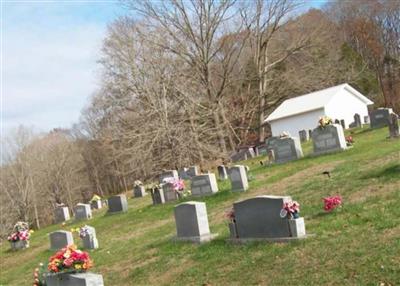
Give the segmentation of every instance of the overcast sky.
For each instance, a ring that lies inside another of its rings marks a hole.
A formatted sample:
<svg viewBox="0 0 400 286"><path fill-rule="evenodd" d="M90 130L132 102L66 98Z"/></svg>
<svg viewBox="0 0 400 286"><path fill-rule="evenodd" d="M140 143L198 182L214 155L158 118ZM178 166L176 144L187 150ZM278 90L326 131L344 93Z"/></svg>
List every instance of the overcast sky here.
<svg viewBox="0 0 400 286"><path fill-rule="evenodd" d="M105 36L107 24L125 12L117 1L59 1L55 2L45 1L11 1L2 3L2 99L2 122L3 132L7 133L9 129L19 125L34 126L39 131L47 131L57 127L70 127L72 123L78 121L80 112L95 89L98 82L98 61L102 40Z"/></svg>
<svg viewBox="0 0 400 286"><path fill-rule="evenodd" d="M2 60L1 64L2 74L1 98L2 102L1 118L3 135L11 129L21 124L35 127L36 131L48 131L57 127L67 128L79 120L80 112L88 102L91 95L96 89L99 78L98 74L99 68L97 62L102 41L105 35L107 25L126 12L118 1L78 1L74 0L64 1L35 1L1 0L2 30ZM318 7L327 0L313 0L308 2L308 6Z"/></svg>

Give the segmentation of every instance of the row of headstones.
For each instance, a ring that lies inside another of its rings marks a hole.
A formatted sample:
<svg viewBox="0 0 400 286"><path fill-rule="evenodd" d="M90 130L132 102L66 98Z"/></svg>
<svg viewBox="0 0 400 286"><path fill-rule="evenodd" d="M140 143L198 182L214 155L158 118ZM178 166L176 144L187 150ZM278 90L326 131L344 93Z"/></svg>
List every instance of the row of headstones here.
<svg viewBox="0 0 400 286"><path fill-rule="evenodd" d="M49 234L50 246L50 250L58 250L69 245L74 244L73 234L69 231L59 230L53 232ZM96 235L95 228L90 226L85 226L87 229L87 235L83 237L82 236L83 248L88 249L96 249L100 246L99 245Z"/></svg>
<svg viewBox="0 0 400 286"><path fill-rule="evenodd" d="M347 147L343 129L341 125L333 124L322 128L315 128L312 132L313 150L313 154L316 155L339 151L345 150ZM299 138L295 137L291 137L271 137L266 140L266 146L270 162L282 163L298 159L304 156Z"/></svg>
<svg viewBox="0 0 400 286"><path fill-rule="evenodd" d="M281 241L302 238L306 237L304 218L289 219L281 217L281 211L283 204L292 200L289 196L258 196L258 197L247 199L233 204L234 219L229 224L230 239L239 241L256 240L262 240ZM192 201L178 204L174 210L174 215L176 224L177 240L181 240L195 242L199 243L209 241L217 235L210 232L206 207L205 202L196 202Z"/></svg>
<svg viewBox="0 0 400 286"><path fill-rule="evenodd" d="M128 206L126 196L124 195L111 196L107 201L108 209L108 213L123 212L127 211ZM91 208L89 204L83 204L79 203L74 209L75 219L78 220L84 220L92 218L92 212ZM55 210L55 219L56 223L64 222L70 220L70 216L68 207L64 206L65 207L57 207ZM96 205L101 208L102 205L100 200L96 201Z"/></svg>
<svg viewBox="0 0 400 286"><path fill-rule="evenodd" d="M224 180L229 176L231 183L231 188L233 192L240 192L248 190L248 181L247 172L248 170L246 166L238 165L233 166L228 169L222 165L218 167L218 169L220 178ZM212 173L193 176L191 179L191 191L193 196L205 196L214 194L218 192L218 188L216 176ZM167 183L162 185L162 189L156 189L151 192L152 199L154 205L159 204L163 204L167 202L179 200L179 194L172 189L172 184ZM171 177L177 179L179 173L175 170L169 170L160 175L160 182L165 178ZM142 196L145 188L141 186L141 191L137 196Z"/></svg>
<svg viewBox="0 0 400 286"><path fill-rule="evenodd" d="M234 216L229 225L230 240L235 241L251 241L255 240L276 241L285 241L306 238L305 224L303 218L289 219L281 217L281 211L283 204L292 200L289 196L261 196L244 200L233 204ZM174 207L174 214L176 226L176 240L200 243L209 241L218 235L210 233L206 204L203 202L185 202ZM47 285L61 285L65 286L80 285L103 285L103 279L102 275L91 273L74 273L70 274L65 274L62 279L56 275L46 277L46 281ZM64 231L55 231L49 235L51 250L58 250L74 243L72 232ZM90 235L85 236L83 239L84 248L91 249L99 248L94 228L87 226L90 230Z"/></svg>
<svg viewBox="0 0 400 286"><path fill-rule="evenodd" d="M283 204L292 200L290 196L260 196L234 203L233 207L234 217L229 225L230 239L247 240L257 239L276 240L283 240L306 237L305 227L303 218L292 219L282 218L280 214ZM174 212L178 240L184 240L196 242L202 242L211 240L215 235L210 233L206 205L204 202L194 202L192 201L179 204L175 207ZM72 232L60 230L50 233L50 250L57 250L74 243ZM89 234L82 238L84 248L89 249L95 249L99 246L94 227L86 226Z"/></svg>

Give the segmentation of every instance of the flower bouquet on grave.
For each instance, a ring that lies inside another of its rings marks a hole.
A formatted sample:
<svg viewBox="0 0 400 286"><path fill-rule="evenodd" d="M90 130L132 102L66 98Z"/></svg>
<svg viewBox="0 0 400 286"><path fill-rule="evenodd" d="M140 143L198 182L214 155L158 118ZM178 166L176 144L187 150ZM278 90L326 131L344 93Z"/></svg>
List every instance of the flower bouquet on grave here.
<svg viewBox="0 0 400 286"><path fill-rule="evenodd" d="M46 271L45 265L43 263L39 263L39 267L35 268L34 273L34 281L33 286L44 286L46 285L45 280L45 276L47 272Z"/></svg>
<svg viewBox="0 0 400 286"><path fill-rule="evenodd" d="M192 193L190 191L186 191L185 193L185 187L184 180L180 179L170 178L166 178L164 179L163 180L164 184L168 184L167 183L171 184L172 188L177 194L179 198L185 197Z"/></svg>
<svg viewBox="0 0 400 286"><path fill-rule="evenodd" d="M143 185L143 183L139 180L135 180L134 183L134 187L144 186Z"/></svg>
<svg viewBox="0 0 400 286"><path fill-rule="evenodd" d="M300 206L301 205L297 202L295 201L285 202L281 210L280 214L281 218L283 218L294 219L299 218Z"/></svg>
<svg viewBox="0 0 400 286"><path fill-rule="evenodd" d="M281 218L285 218L288 220L290 237L304 237L306 234L304 222L304 218L300 217L299 215L300 209L300 205L298 202L294 201L290 201L285 203L284 204L280 213Z"/></svg>
<svg viewBox="0 0 400 286"><path fill-rule="evenodd" d="M324 128L329 125L333 124L333 123L332 119L326 116L322 116L322 118L321 116L318 122L319 128L323 129Z"/></svg>
<svg viewBox="0 0 400 286"><path fill-rule="evenodd" d="M352 136L346 136L345 138L346 142L346 145L349 146L353 146L354 142L354 140Z"/></svg>
<svg viewBox="0 0 400 286"><path fill-rule="evenodd" d="M284 131L285 132L282 132L279 136L280 139L287 138L291 137L290 136L289 133Z"/></svg>
<svg viewBox="0 0 400 286"><path fill-rule="evenodd" d="M82 239L88 236L92 236L93 235L90 229L87 225L84 226L79 228L79 237Z"/></svg>
<svg viewBox="0 0 400 286"><path fill-rule="evenodd" d="M98 196L100 195L94 194L92 198L89 202L91 203L102 199L100 198L102 197Z"/></svg>
<svg viewBox="0 0 400 286"><path fill-rule="evenodd" d="M340 196L333 196L329 197L323 198L324 204L324 209L326 212L330 212L337 208L341 207L342 203L342 197Z"/></svg>
<svg viewBox="0 0 400 286"><path fill-rule="evenodd" d="M12 249L16 249L25 248L29 247L29 241L30 237L33 232L33 230L29 230L29 224L25 222L18 222L14 225L13 230L13 232L8 236L7 240L11 243Z"/></svg>
<svg viewBox="0 0 400 286"><path fill-rule="evenodd" d="M56 252L56 254L50 257L48 265L48 269L50 273L70 273L85 272L92 267L93 263L90 258L88 253L80 250L74 245L70 245Z"/></svg>

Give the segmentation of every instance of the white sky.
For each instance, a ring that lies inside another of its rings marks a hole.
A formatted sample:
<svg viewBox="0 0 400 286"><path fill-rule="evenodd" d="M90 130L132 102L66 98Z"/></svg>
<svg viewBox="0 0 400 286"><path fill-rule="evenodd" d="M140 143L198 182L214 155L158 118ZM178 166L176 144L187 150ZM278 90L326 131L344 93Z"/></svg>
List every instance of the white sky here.
<svg viewBox="0 0 400 286"><path fill-rule="evenodd" d="M108 1L96 2L69 1L47 2L29 1L31 2L2 1L2 37L1 41L2 53L2 84L1 88L2 102L2 110L1 114L3 134L21 124L35 127L37 131L47 131L57 127L68 127L79 120L80 111L87 103L91 94L95 91L98 78L98 66L96 62L99 58L102 41L105 35L107 24L125 12L117 2Z"/></svg>

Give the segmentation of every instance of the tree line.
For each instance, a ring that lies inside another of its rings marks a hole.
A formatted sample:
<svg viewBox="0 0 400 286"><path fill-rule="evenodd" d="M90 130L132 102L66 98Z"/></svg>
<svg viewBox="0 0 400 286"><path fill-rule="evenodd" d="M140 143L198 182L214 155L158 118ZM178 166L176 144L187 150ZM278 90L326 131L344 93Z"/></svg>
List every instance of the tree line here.
<svg viewBox="0 0 400 286"><path fill-rule="evenodd" d="M29 128L20 127L3 140L3 164L1 168L1 191L0 201L2 208L0 235L4 235L17 220L27 221L37 227L49 224L56 204L61 202L73 207L77 202L88 201L94 193L104 196L131 189L134 180L151 180L163 169L180 168L195 164L206 170L219 161L225 161L238 146L262 143L270 133L263 119L285 99L345 82L349 83L375 102L375 106L389 106L400 112L400 1L364 0L330 2L321 9L305 10L304 3L294 0L243 1L227 0L222 1L202 0L134 1L122 1L127 13L110 24L102 46L100 86L82 112L81 119L70 130L55 129L45 134L34 134Z"/></svg>

